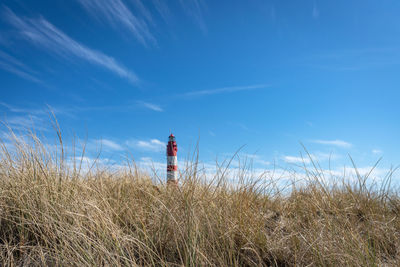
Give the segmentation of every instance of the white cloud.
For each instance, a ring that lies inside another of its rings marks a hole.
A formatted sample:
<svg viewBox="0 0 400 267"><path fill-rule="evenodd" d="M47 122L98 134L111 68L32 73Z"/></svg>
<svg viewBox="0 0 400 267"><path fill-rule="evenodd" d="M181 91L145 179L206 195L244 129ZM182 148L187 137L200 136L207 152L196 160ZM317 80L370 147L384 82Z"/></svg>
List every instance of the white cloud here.
<svg viewBox="0 0 400 267"><path fill-rule="evenodd" d="M113 58L98 51L91 49L76 41L58 29L42 17L38 19L30 19L17 17L10 9L6 8L3 14L9 23L19 30L22 37L31 42L31 43L48 52L52 52L57 55L71 60L71 56L84 60L90 63L104 68L128 80L133 83L137 83L139 80L137 76L132 72L119 63Z"/></svg>
<svg viewBox="0 0 400 267"><path fill-rule="evenodd" d="M168 7L168 6L164 0L153 0L153 3L156 9L163 19L168 23L171 19L171 13L169 8Z"/></svg>
<svg viewBox="0 0 400 267"><path fill-rule="evenodd" d="M6 108L4 116L0 116L0 120L10 127L15 130L22 130L31 129L41 131L51 131L51 125L54 121L53 114L58 116L63 115L69 116L70 115L66 109L60 108L56 108L49 105L45 107L39 108L31 105L22 108L18 106L8 104L0 101L0 107L2 106Z"/></svg>
<svg viewBox="0 0 400 267"><path fill-rule="evenodd" d="M319 162L329 160L335 160L341 158L341 155L336 154L334 153L330 153L316 152L310 155L313 161L317 161Z"/></svg>
<svg viewBox="0 0 400 267"><path fill-rule="evenodd" d="M131 147L156 152L160 152L166 149L166 143L163 142L157 139L152 139L148 141L142 140L131 140L126 142L127 145Z"/></svg>
<svg viewBox="0 0 400 267"><path fill-rule="evenodd" d="M34 115L14 115L10 116L6 116L0 119L3 122L13 130L27 130L32 129L36 131L45 131L49 130L48 128L47 121L45 120L41 117Z"/></svg>
<svg viewBox="0 0 400 267"><path fill-rule="evenodd" d="M141 157L139 161L138 160L138 165L139 167L151 172L160 173L166 174L166 162L163 162L155 161L151 158L149 157Z"/></svg>
<svg viewBox="0 0 400 267"><path fill-rule="evenodd" d="M100 139L102 140L98 140L98 142L101 142L102 146L106 149L119 151L123 150L123 147L115 142L107 139Z"/></svg>
<svg viewBox="0 0 400 267"><path fill-rule="evenodd" d="M283 159L286 163L303 163L308 164L312 162L319 163L325 161L333 161L338 159L342 156L334 153L333 153L313 152L315 153L309 154L304 155L304 157L292 156L284 156Z"/></svg>
<svg viewBox="0 0 400 267"><path fill-rule="evenodd" d="M138 103L142 105L144 107L151 110L159 112L163 112L164 110L158 105L151 103L139 101Z"/></svg>
<svg viewBox="0 0 400 267"><path fill-rule="evenodd" d="M251 181L268 184L268 188L272 190L277 190L282 193L290 191L293 183L298 186L305 186L314 179L318 179L322 181L327 185L339 184L343 181L353 184L358 183L357 172L362 178L370 173L366 186L371 186L375 181L378 187L380 182L390 173L390 169L381 168L370 166L366 166L358 168L350 167L314 170L312 166L307 172L302 168L295 170L284 169L277 166L266 168L260 168L244 169L236 164L231 164L227 167L227 162L218 164L207 162L198 162L198 164L186 161L178 162L178 170L183 179L191 174L197 167L197 174L200 179L215 185L216 182L223 176L227 186L243 186L243 183L251 183ZM157 177L156 181L166 181L166 161L157 161L150 157L142 157L136 162L140 171L144 171L148 173L153 177ZM96 161L101 165L113 167L115 166L123 170L125 167L112 160L100 158ZM298 157L293 157L287 156L295 161L291 163L302 163L302 159ZM92 164L94 159L88 158L84 158L88 165ZM394 174L393 179L400 179L398 172ZM277 188L270 188L271 185ZM242 183L238 181L242 179Z"/></svg>
<svg viewBox="0 0 400 267"><path fill-rule="evenodd" d="M337 146L339 147L348 148L352 146L352 144L341 140L312 140L311 142L324 145Z"/></svg>
<svg viewBox="0 0 400 267"><path fill-rule="evenodd" d="M36 83L42 83L33 73L33 71L20 61L13 57L0 50L0 68L1 68L22 78L28 80L32 81Z"/></svg>
<svg viewBox="0 0 400 267"><path fill-rule="evenodd" d="M154 25L155 24L151 13L145 6L142 2L142 0L131 0L136 8L143 16L149 23Z"/></svg>
<svg viewBox="0 0 400 267"><path fill-rule="evenodd" d="M398 172L393 172L393 170L371 166L366 166L362 167L356 167L358 168L351 167L337 168L333 170L324 170L324 174L331 174L339 178L347 178L352 179L357 182L357 177L358 173L361 177L365 178L369 174L368 178L374 181L382 181L387 175L392 174L394 175L394 179L398 177Z"/></svg>
<svg viewBox="0 0 400 267"><path fill-rule="evenodd" d="M271 162L258 158L255 158L254 161L255 163L261 165L266 166L271 165Z"/></svg>
<svg viewBox="0 0 400 267"><path fill-rule="evenodd" d="M383 154L383 151L378 149L374 149L373 148L372 153L378 155Z"/></svg>
<svg viewBox="0 0 400 267"><path fill-rule="evenodd" d="M193 19L203 32L203 33L207 33L207 28L203 18L203 10L206 9L206 5L203 0L180 0L180 3L184 10L187 14L189 16Z"/></svg>
<svg viewBox="0 0 400 267"><path fill-rule="evenodd" d="M155 13L152 14L149 10L156 10L161 17L166 23L171 23L172 13L168 5L171 1L159 0L146 1L140 0L131 0L133 11L130 10L130 5L121 0L76 0L87 12L100 21L105 21L113 27L117 29L125 29L136 38L139 42L145 46L149 44L157 45L157 41L151 32L151 27L156 27ZM203 14L207 7L204 0L180 0L180 5L185 13L194 21L203 33L207 33L207 29L206 24L203 18Z"/></svg>
<svg viewBox="0 0 400 267"><path fill-rule="evenodd" d="M240 159L248 160L252 161L253 164L265 166L272 164L269 161L265 160L260 156L255 154L241 153L239 154L238 154Z"/></svg>
<svg viewBox="0 0 400 267"><path fill-rule="evenodd" d="M315 2L314 3L313 10L312 14L314 19L316 19L320 16L320 12Z"/></svg>
<svg viewBox="0 0 400 267"><path fill-rule="evenodd" d="M307 164L311 162L311 160L307 157L301 158L303 157L289 156L284 156L283 158L285 162L290 163L305 163Z"/></svg>
<svg viewBox="0 0 400 267"><path fill-rule="evenodd" d="M108 21L112 26L118 29L122 27L124 28L134 35L136 39L144 45L147 45L148 42L155 43L156 41L150 32L147 23L143 19L139 18L133 14L125 4L120 0L77 0L91 15L100 19L104 19ZM144 15L146 19L152 21L151 15L150 14L140 1L136 0L135 5L140 12Z"/></svg>
<svg viewBox="0 0 400 267"><path fill-rule="evenodd" d="M55 108L48 106L48 108L47 109L31 108L23 108L8 104L0 101L0 105L3 106L8 109L8 111L12 112L13 113L20 113L28 115L38 115L36 116L43 115L49 115L49 112L52 112L56 114L63 113L61 110L62 109Z"/></svg>
<svg viewBox="0 0 400 267"><path fill-rule="evenodd" d="M270 85L264 84L260 84L258 85L238 86L226 87L214 89L188 92L181 95L181 96L190 97L219 94L224 93L230 93L239 91L243 91L259 89L270 87Z"/></svg>

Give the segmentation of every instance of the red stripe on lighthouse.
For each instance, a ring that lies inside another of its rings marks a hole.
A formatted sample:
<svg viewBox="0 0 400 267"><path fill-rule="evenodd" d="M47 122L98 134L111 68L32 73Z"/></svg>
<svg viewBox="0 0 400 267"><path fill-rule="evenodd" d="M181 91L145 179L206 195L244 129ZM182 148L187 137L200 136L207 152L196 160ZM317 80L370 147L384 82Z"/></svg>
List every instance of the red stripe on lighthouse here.
<svg viewBox="0 0 400 267"><path fill-rule="evenodd" d="M167 171L177 171L177 169L178 169L176 165L168 165L167 167Z"/></svg>

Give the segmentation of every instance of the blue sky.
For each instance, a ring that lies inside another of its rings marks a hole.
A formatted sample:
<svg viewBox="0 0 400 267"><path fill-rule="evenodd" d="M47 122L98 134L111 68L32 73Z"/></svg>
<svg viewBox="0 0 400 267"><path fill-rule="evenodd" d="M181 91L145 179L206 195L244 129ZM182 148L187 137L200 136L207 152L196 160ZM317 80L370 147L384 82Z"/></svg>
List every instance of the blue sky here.
<svg viewBox="0 0 400 267"><path fill-rule="evenodd" d="M348 155L352 156L358 167L367 169L382 157L379 167L381 172L399 164L400 66L400 2L392 0L378 1L365 0L303 1L254 0L248 1L164 0L74 0L68 1L0 0L0 116L16 129L34 126L46 136L52 132L48 119L47 105L53 109L68 140L75 134L89 144L89 149L96 150L102 144L103 156L118 163L120 156L129 152L138 162L152 161L162 163L165 157L165 143L171 130L177 137L180 158L186 157L200 139L200 159L207 164L230 156L244 144L241 154L252 159L256 168L270 168L274 165L289 166L299 164L303 143L315 160L334 169L351 166Z"/></svg>

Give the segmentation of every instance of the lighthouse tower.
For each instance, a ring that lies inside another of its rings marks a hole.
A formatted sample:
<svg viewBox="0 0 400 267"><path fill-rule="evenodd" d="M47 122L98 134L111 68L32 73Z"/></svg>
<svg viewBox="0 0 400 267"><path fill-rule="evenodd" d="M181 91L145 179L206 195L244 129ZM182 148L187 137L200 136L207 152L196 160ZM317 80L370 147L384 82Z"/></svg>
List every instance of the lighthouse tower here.
<svg viewBox="0 0 400 267"><path fill-rule="evenodd" d="M169 139L167 147L167 183L170 184L170 183L177 184L178 180L178 176L177 155L177 146L176 142L175 137L172 133L169 137Z"/></svg>

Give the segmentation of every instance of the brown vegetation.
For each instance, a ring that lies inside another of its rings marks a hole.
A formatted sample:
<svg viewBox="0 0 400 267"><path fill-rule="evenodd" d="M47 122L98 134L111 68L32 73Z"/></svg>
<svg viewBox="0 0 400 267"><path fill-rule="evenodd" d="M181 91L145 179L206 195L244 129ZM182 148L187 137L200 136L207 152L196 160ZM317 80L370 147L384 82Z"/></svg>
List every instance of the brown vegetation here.
<svg viewBox="0 0 400 267"><path fill-rule="evenodd" d="M289 194L283 194L268 188L272 184L238 178L239 184L231 187L221 171L211 184L197 175L194 167L183 176L179 187L169 187L160 183L155 187L148 175L129 167L115 172L98 169L82 174L76 165L67 164L64 153L60 147L55 152L45 148L33 134L29 141L22 142L21 138L14 139L12 148L4 145L0 157L0 265L5 266L39 265L62 266L132 266L136 265L145 266L319 266L395 266L400 264L400 196L388 187L389 176L378 186L365 181L366 177L358 177L358 182L345 182L344 178L340 183L325 185L319 175L309 175L308 180L300 186L294 185Z"/></svg>

